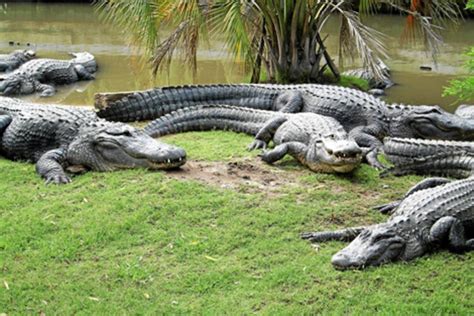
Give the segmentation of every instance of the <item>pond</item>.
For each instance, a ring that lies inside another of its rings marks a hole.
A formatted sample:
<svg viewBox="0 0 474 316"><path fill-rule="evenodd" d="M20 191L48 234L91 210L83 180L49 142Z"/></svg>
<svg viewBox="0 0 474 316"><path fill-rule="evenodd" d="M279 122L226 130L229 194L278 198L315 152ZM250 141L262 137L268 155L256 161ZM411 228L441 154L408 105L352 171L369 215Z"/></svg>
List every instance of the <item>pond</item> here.
<svg viewBox="0 0 474 316"><path fill-rule="evenodd" d="M101 22L94 8L86 4L55 4L9 3L4 13L0 12L0 51L7 52L15 48L24 48L28 44L42 57L67 58L67 52L88 51L96 56L100 67L96 80L60 87L58 92L53 98L40 98L36 96L28 96L23 98L36 102L41 102L83 105L92 105L95 92L139 90L161 85L168 85L218 83L236 83L245 82L248 77L241 64L231 62L225 51L223 41L215 40L208 45L203 45L198 53L198 74L195 79L187 66L179 62L173 63L170 74L159 74L155 80L144 66L139 54L127 44L126 38L119 29ZM446 85L447 81L467 72L462 66L465 58L462 53L474 44L474 20L464 21L458 26L448 30L443 34L445 40L437 67L428 73L419 69L420 65L434 65L420 44L414 47L401 45L399 38L405 23L401 16L383 16L368 17L367 24L388 35L386 42L390 58L387 62L393 72L393 78L397 85L387 91L387 101L414 104L438 104L451 110L456 106L454 98L441 98L442 87ZM336 51L336 33L331 33L327 41L328 49L332 52ZM332 21L328 29L336 29L337 21ZM15 47L11 47L9 42L14 42Z"/></svg>

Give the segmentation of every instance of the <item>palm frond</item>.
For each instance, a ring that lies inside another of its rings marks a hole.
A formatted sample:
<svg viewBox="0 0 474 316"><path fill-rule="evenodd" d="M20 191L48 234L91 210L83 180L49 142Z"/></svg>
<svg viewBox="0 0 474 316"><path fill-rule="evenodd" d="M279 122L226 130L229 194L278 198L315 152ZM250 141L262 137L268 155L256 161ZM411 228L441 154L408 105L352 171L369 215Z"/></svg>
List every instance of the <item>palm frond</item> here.
<svg viewBox="0 0 474 316"><path fill-rule="evenodd" d="M379 61L383 58L388 58L382 40L385 36L380 32L365 25L361 22L359 16L356 12L349 10L345 10L340 6L334 7L342 17L339 40L340 38L340 53L339 55L341 59L345 56L349 56L352 58L359 56L365 68L373 75L376 80L381 80L385 78L385 73Z"/></svg>

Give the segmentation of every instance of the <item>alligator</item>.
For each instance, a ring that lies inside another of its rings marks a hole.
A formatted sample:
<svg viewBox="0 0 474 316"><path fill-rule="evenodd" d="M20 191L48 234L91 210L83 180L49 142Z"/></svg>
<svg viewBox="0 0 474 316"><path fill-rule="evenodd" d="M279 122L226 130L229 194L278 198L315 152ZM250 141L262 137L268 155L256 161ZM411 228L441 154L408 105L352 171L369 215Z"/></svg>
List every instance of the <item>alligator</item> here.
<svg viewBox="0 0 474 316"><path fill-rule="evenodd" d="M9 159L35 162L37 172L48 183L64 184L70 182L70 178L65 172L82 172L87 170L102 171L112 171L117 169L134 168L165 169L176 168L185 163L186 155L183 149L160 142L147 135L142 131L123 123L117 123L106 121L97 117L94 111L70 106L37 105L12 98L0 97L0 153Z"/></svg>
<svg viewBox="0 0 474 316"><path fill-rule="evenodd" d="M82 80L91 80L95 78L93 73L96 73L97 65L94 56L86 51L79 53L70 53L75 57L69 60L46 59L44 58L36 59L26 62L14 71L5 75L0 78L0 92L4 95L12 95L31 94L36 92L40 92L40 96L45 97L55 95L55 89L54 85L70 84Z"/></svg>
<svg viewBox="0 0 474 316"><path fill-rule="evenodd" d="M30 60L34 58L36 55L35 51L31 50L16 50L9 54L0 54L0 72L7 72L12 71L17 68L21 65Z"/></svg>
<svg viewBox="0 0 474 316"><path fill-rule="evenodd" d="M391 203L379 208L393 212L387 222L364 227L355 227L335 231L303 233L301 237L316 243L331 240L352 241L347 247L335 254L332 258L332 264L337 269L360 269L370 266L376 266L396 260L408 261L440 248L445 247L454 252L462 252L474 249L474 176L466 179L452 181L440 178L425 179L410 190L401 202Z"/></svg>
<svg viewBox="0 0 474 316"><path fill-rule="evenodd" d="M151 120L179 109L202 104L224 104L256 109L295 113L296 112L311 112L335 118L342 124L345 129L367 153L366 158L370 165L380 168L384 167L377 159L377 154L382 145L382 139L386 136L466 140L464 139L474 139L474 123L434 106L416 106L388 105L373 96L358 90L336 86L312 84L292 85L246 84L236 85L214 85L171 87L166 87L137 92L116 94L96 94L96 107L99 108L98 115L108 120L125 122L134 121Z"/></svg>
<svg viewBox="0 0 474 316"><path fill-rule="evenodd" d="M467 119L474 120L474 105L464 104L462 104L456 109L455 114L459 116Z"/></svg>
<svg viewBox="0 0 474 316"><path fill-rule="evenodd" d="M376 79L372 72L365 68L359 68L348 70L343 72L343 75L348 76L354 77L365 80L368 82L370 88L375 89L386 89L392 87L395 83L391 80L390 75L390 69L383 61L379 60L379 64L382 71L383 78Z"/></svg>
<svg viewBox="0 0 474 316"><path fill-rule="evenodd" d="M249 150L266 148L271 140L276 147L261 154L262 160L268 163L276 162L288 154L313 171L330 173L334 172L341 173L350 172L360 164L362 156L362 151L355 141L349 138L342 126L335 119L312 113L297 113L293 114L251 109L222 105L202 105L178 110L153 121L144 128L144 132L153 137L189 131L199 131L216 129L229 130L246 133L255 136L254 142L249 146Z"/></svg>
<svg viewBox="0 0 474 316"><path fill-rule="evenodd" d="M382 174L393 174L398 176L410 174L445 176L459 178L465 178L471 176L474 170L474 143L470 142L414 139L406 138L385 138L383 150L386 158L395 165Z"/></svg>

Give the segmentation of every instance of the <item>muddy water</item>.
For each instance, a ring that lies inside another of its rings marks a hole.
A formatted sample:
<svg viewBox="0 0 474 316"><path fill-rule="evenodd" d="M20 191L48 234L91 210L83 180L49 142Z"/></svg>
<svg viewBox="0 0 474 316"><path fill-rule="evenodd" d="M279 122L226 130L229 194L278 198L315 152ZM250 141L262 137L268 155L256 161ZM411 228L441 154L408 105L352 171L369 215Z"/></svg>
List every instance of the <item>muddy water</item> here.
<svg viewBox="0 0 474 316"><path fill-rule="evenodd" d="M75 51L89 51L96 56L100 67L96 80L60 87L58 93L52 98L42 99L37 96L29 96L24 98L37 102L89 105L93 104L93 96L96 92L133 90L144 89L159 85L171 85L197 83L235 83L244 82L247 77L241 64L231 62L223 49L223 42L213 41L209 46L204 45L199 52L198 76L194 78L187 66L180 62L173 63L170 74L161 74L155 80L142 65L139 56L134 49L127 46L125 37L117 28L101 23L97 13L87 4L15 4L9 3L5 12L0 12L0 52L6 52L13 49L8 42L13 41L18 48L32 47L36 49L41 57L67 58L67 53ZM466 73L462 66L465 58L461 53L474 43L474 20L465 21L455 29L449 30L444 34L445 41L438 62L438 67L429 72L419 71L419 65L433 65L431 59L423 51L421 46L405 47L398 41L403 27L403 19L397 16L376 16L367 21L370 25L388 36L386 42L390 58L386 63L393 69L393 78L399 84L388 91L387 99L391 102L399 102L415 104L439 104L447 108L454 108L453 99L441 97L442 88L450 79ZM331 51L336 52L336 35L330 34L327 44ZM335 29L338 21L332 21L327 30Z"/></svg>

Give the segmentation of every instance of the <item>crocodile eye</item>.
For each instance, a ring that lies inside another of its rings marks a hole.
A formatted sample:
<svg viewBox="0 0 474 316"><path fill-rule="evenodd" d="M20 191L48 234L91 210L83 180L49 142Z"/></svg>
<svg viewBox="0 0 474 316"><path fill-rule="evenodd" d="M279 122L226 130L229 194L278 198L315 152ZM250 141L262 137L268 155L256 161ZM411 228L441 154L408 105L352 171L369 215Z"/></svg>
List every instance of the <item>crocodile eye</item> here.
<svg viewBox="0 0 474 316"><path fill-rule="evenodd" d="M385 234L380 234L373 237L373 243L376 243L382 240L392 238L390 237L394 237L394 234L390 233L383 233Z"/></svg>
<svg viewBox="0 0 474 316"><path fill-rule="evenodd" d="M438 107L433 107L431 108L424 110L426 111L421 111L421 114L432 114L430 113L437 114L442 114L441 108L440 110Z"/></svg>

